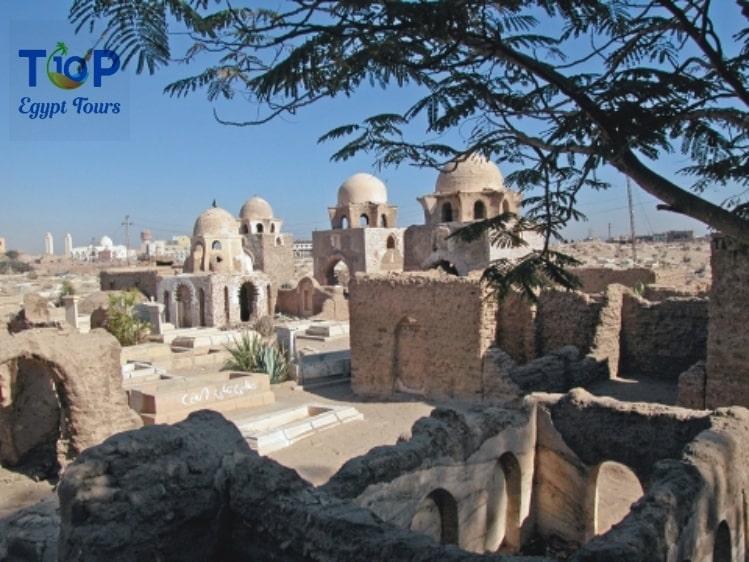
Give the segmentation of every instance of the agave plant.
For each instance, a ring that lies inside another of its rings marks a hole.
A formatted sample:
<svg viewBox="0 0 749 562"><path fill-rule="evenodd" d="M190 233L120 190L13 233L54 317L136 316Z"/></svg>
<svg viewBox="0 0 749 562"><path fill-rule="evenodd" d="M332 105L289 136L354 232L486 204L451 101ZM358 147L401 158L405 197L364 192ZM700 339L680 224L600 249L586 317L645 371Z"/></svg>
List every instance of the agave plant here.
<svg viewBox="0 0 749 562"><path fill-rule="evenodd" d="M276 344L267 342L258 335L245 330L239 338L235 337L232 343L225 346L230 355L223 366L223 370L234 370L250 372L262 372L270 375L270 382L274 384L282 382L288 378L289 368L289 362L285 351Z"/></svg>

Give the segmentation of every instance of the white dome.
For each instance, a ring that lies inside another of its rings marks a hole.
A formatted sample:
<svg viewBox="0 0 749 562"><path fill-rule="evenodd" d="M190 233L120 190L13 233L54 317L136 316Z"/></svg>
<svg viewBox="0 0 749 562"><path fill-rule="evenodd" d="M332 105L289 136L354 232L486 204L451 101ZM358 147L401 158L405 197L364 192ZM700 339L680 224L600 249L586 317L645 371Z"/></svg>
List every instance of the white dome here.
<svg viewBox="0 0 749 562"><path fill-rule="evenodd" d="M240 210L239 217L242 220L252 220L273 219L273 211L269 203L265 200L257 196L254 196L246 201Z"/></svg>
<svg viewBox="0 0 749 562"><path fill-rule="evenodd" d="M114 245L112 240L111 238L107 236L103 236L100 240L99 246L107 249L111 249Z"/></svg>
<svg viewBox="0 0 749 562"><path fill-rule="evenodd" d="M358 173L353 175L343 182L339 189L337 199L338 205L342 205L368 203L387 203L387 191L383 182L371 174L365 173Z"/></svg>
<svg viewBox="0 0 749 562"><path fill-rule="evenodd" d="M224 209L217 207L212 207L203 212L198 218L195 223L193 233L194 236L203 235L229 235L238 234L238 227L237 222L233 215Z"/></svg>
<svg viewBox="0 0 749 562"><path fill-rule="evenodd" d="M497 191L504 190L504 181L500 171L496 164L479 154L472 154L466 158L454 160L444 165L437 179L435 192L445 194L463 192L479 192L487 189Z"/></svg>

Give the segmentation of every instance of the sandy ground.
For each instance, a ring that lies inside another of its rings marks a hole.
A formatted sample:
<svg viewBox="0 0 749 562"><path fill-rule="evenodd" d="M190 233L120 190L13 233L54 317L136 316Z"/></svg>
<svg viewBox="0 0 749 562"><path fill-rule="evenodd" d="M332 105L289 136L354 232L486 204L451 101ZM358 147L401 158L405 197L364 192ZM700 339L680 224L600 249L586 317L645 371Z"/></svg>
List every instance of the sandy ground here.
<svg viewBox="0 0 749 562"><path fill-rule="evenodd" d="M286 448L273 453L268 456L283 465L294 469L304 478L316 486L326 482L347 460L365 454L375 446L395 444L400 435L409 435L413 423L421 417L428 416L436 405L461 405L461 402L430 403L404 394L388 401L365 400L353 394L348 384L337 384L309 391L290 383L273 386L277 401L270 406L252 411L253 416L268 411L280 410L305 404L351 405L363 414L364 421L354 421L321 431ZM19 509L47 498L55 492L50 482L38 482L6 469L0 469L0 522ZM598 383L589 389L593 394L610 396L624 400L656 402L674 404L677 390L674 385L652 380L617 379Z"/></svg>

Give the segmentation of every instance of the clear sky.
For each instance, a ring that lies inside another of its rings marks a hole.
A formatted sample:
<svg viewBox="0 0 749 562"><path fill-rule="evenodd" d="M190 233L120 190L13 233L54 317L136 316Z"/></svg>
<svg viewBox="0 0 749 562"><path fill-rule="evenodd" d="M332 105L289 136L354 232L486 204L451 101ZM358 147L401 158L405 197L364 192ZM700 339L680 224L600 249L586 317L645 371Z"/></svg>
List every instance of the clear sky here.
<svg viewBox="0 0 749 562"><path fill-rule="evenodd" d="M387 185L390 203L399 206L398 227L423 223L423 214L416 197L433 191L438 172L405 166L380 170L373 169L374 156L363 155L342 163L329 162L336 143L317 144L317 138L335 125L357 121L379 111L403 111L416 99L414 91L366 90L352 98L327 99L292 117L255 127L232 127L219 124L213 117L213 106L201 91L185 98L171 98L161 92L174 79L191 74L190 68L176 65L154 75L136 75L132 68L102 78L102 87L95 92L90 80L78 89L69 92L52 86L44 72L45 58L37 60L38 86L29 97L28 79L29 58L18 57L18 48L51 52L59 40L69 44L69 56L84 53L99 37L77 34L67 22L69 3L64 0L5 0L6 32L0 33L0 77L0 102L5 108L0 114L0 237L6 238L8 248L41 253L45 232L53 233L56 254L62 252L65 233L71 233L74 246L86 245L108 234L116 243L125 243L124 218L130 216L130 243L136 246L140 230L149 229L156 239L191 233L195 218L214 202L237 216L241 205L254 194L265 198L284 222L283 231L291 232L297 240L310 238L313 230L329 229L327 208L335 204L338 187L348 176L361 171L376 174ZM604 192L584 194L580 206L590 221L570 226L565 234L572 239L607 236L609 224L614 235L629 233L625 180L611 173L617 187ZM706 228L696 221L655 210L656 201L642 190L634 189L637 234L689 228L702 235ZM72 101L77 97L120 104L119 115L77 114ZM59 102L67 100L66 113L43 120L29 120L31 102ZM239 98L218 106L223 118L251 118L253 108ZM512 171L498 162L503 174Z"/></svg>

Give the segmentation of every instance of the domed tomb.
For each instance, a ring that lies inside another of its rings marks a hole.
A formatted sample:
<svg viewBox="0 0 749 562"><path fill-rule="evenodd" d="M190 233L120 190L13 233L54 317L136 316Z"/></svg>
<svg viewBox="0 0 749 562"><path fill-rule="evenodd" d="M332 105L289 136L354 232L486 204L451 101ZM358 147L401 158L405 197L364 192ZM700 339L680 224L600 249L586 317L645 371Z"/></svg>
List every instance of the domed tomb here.
<svg viewBox="0 0 749 562"><path fill-rule="evenodd" d="M239 219L243 221L247 220L251 221L254 220L273 219L273 210L269 203L264 199L256 195L246 201L242 207L239 214Z"/></svg>
<svg viewBox="0 0 749 562"><path fill-rule="evenodd" d="M436 184L435 193L448 194L462 192L479 192L485 190L501 191L505 189L503 176L496 164L482 155L474 153L465 158L454 160L444 165L439 174Z"/></svg>
<svg viewBox="0 0 749 562"><path fill-rule="evenodd" d="M233 235L238 233L238 226L237 221L231 213L219 207L212 207L203 212L197 219L194 226L193 236L220 235Z"/></svg>
<svg viewBox="0 0 749 562"><path fill-rule="evenodd" d="M368 203L383 204L387 204L387 189L383 182L373 175L366 173L358 173L353 175L343 182L338 191L337 201L337 205L363 204Z"/></svg>

